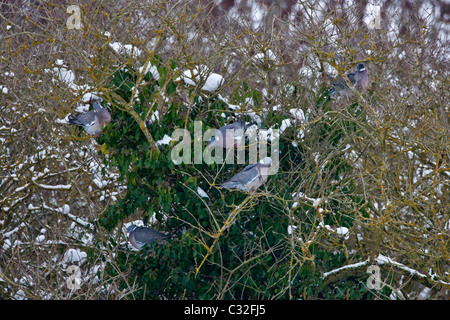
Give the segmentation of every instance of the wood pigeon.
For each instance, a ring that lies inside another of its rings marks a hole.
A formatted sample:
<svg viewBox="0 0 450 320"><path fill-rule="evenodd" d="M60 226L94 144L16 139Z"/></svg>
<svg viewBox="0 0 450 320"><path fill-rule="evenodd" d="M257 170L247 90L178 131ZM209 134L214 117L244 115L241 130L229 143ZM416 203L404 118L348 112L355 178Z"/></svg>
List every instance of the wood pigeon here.
<svg viewBox="0 0 450 320"><path fill-rule="evenodd" d="M346 75L351 84L357 89L366 90L368 83L368 78L367 71L362 63L357 65L357 70ZM353 91L349 87L346 81L343 77L339 76L333 83L333 88L330 89L330 96L334 96L338 94L344 96L349 97L353 96Z"/></svg>
<svg viewBox="0 0 450 320"><path fill-rule="evenodd" d="M220 133L216 136L211 137L209 141L208 147L214 147L219 146L223 148L228 149L233 147L237 147L237 141L235 140L244 138L244 134L247 129L256 123L251 123L247 124L242 120L239 121L235 122L224 126L219 129Z"/></svg>
<svg viewBox="0 0 450 320"><path fill-rule="evenodd" d="M133 224L127 228L127 232L129 237L130 242L135 249L141 250L145 244L149 245L155 242L163 241L171 237L170 233L166 235L147 227L141 227Z"/></svg>
<svg viewBox="0 0 450 320"><path fill-rule="evenodd" d="M93 102L93 106L94 110L75 116L71 114L69 116L68 123L76 125L83 127L86 132L91 135L97 135L101 132L102 128L108 124L111 120L111 116L107 109L102 107L98 102Z"/></svg>
<svg viewBox="0 0 450 320"><path fill-rule="evenodd" d="M265 157L256 164L252 164L245 167L245 168L230 179L222 184L219 188L232 189L239 189L246 192L253 192L267 180L269 167L272 165L272 159L269 157Z"/></svg>

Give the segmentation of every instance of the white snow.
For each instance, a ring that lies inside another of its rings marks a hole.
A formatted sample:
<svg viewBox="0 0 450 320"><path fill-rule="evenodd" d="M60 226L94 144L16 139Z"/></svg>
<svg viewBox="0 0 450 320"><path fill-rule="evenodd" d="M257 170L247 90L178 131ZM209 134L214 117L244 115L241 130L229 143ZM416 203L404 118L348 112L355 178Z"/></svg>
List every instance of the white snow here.
<svg viewBox="0 0 450 320"><path fill-rule="evenodd" d="M445 223L444 228L445 229L449 231L450 231L450 220L449 220Z"/></svg>
<svg viewBox="0 0 450 320"><path fill-rule="evenodd" d="M142 51L138 48L130 44L127 44L123 45L122 43L118 42L111 42L113 43L109 43L109 46L118 53L121 54L132 56L134 58L135 58L141 55Z"/></svg>
<svg viewBox="0 0 450 320"><path fill-rule="evenodd" d="M322 199L323 198L313 198L309 197L305 194L301 192L295 192L290 196L292 196L294 200L305 199L313 202L313 207L315 207L315 208L321 203Z"/></svg>
<svg viewBox="0 0 450 320"><path fill-rule="evenodd" d="M253 27L255 30L259 28L259 27L263 25L263 19L266 12L262 6L256 1L251 1L251 6L252 4L251 11L251 18L253 21Z"/></svg>
<svg viewBox="0 0 450 320"><path fill-rule="evenodd" d="M293 108L288 111L293 115L294 118L303 122L307 121L306 120L305 114L304 114L303 110L302 110L298 108Z"/></svg>
<svg viewBox="0 0 450 320"><path fill-rule="evenodd" d="M324 273L322 277L325 278L334 273L339 272L346 269L359 268L357 267L363 266L369 263L370 261L369 257L367 260L360 262L352 264L347 265L336 269L334 269L328 272Z"/></svg>
<svg viewBox="0 0 450 320"><path fill-rule="evenodd" d="M289 225L287 229L288 234L291 235L297 227L298 226L295 226Z"/></svg>
<svg viewBox="0 0 450 320"><path fill-rule="evenodd" d="M75 249L71 248L66 251L63 257L63 263L68 263L66 264L73 263L77 263L81 264L85 262L87 257L87 253L79 249Z"/></svg>
<svg viewBox="0 0 450 320"><path fill-rule="evenodd" d="M202 189L203 188L197 187L197 193L202 197L206 198L210 199L209 198L208 194Z"/></svg>
<svg viewBox="0 0 450 320"><path fill-rule="evenodd" d="M151 115L147 122L150 124L154 123L155 122L159 121L160 117L159 112L158 110L155 110Z"/></svg>
<svg viewBox="0 0 450 320"><path fill-rule="evenodd" d="M287 232L290 235L294 234L297 231L295 231L298 227L299 226L292 225L288 225ZM297 240L301 242L303 241L301 237L299 236L298 235Z"/></svg>
<svg viewBox="0 0 450 320"><path fill-rule="evenodd" d="M75 79L75 75L73 71L64 67L60 67L62 68L54 68L54 71L57 75L60 81L64 82L70 86L73 86L74 84Z"/></svg>
<svg viewBox="0 0 450 320"><path fill-rule="evenodd" d="M219 74L215 73L211 73L208 77L204 85L203 84L202 90L204 90L212 93L216 91L222 84L223 86L224 78Z"/></svg>
<svg viewBox="0 0 450 320"><path fill-rule="evenodd" d="M346 241L349 237L349 229L345 227L339 227L337 228L336 228L335 232L339 235L343 236Z"/></svg>
<svg viewBox="0 0 450 320"><path fill-rule="evenodd" d="M416 275L421 277L425 277L427 276L423 274L414 269L408 267L403 264L397 262L388 257L381 254L380 253L376 259L375 259L378 264L383 264L388 263L396 266L408 272L412 275Z"/></svg>
<svg viewBox="0 0 450 320"><path fill-rule="evenodd" d="M146 74L149 72L150 72L155 80L159 80L160 76L159 71L158 73L157 67L152 65L149 62L144 70L144 66L140 67L139 70L140 73Z"/></svg>
<svg viewBox="0 0 450 320"><path fill-rule="evenodd" d="M36 243L42 243L45 239L45 235L40 235L36 237L35 240Z"/></svg>
<svg viewBox="0 0 450 320"><path fill-rule="evenodd" d="M13 298L15 300L28 300L25 293L22 289L19 289L15 294Z"/></svg>
<svg viewBox="0 0 450 320"><path fill-rule="evenodd" d="M286 129L292 125L291 119L285 119L281 121L283 122L282 123L280 127L280 133L283 134Z"/></svg>
<svg viewBox="0 0 450 320"><path fill-rule="evenodd" d="M367 25L369 29L379 29L380 27L381 18L380 13L381 6L376 4L373 4L369 2L367 5L365 13L364 20L365 24Z"/></svg>
<svg viewBox="0 0 450 320"><path fill-rule="evenodd" d="M51 190L68 190L72 188L72 185L48 185L37 183L32 179L35 184L41 188Z"/></svg>
<svg viewBox="0 0 450 320"><path fill-rule="evenodd" d="M182 81L187 84L192 86L196 86L200 82L206 78L201 90L207 91L213 93L224 83L224 78L220 74L214 73L210 73L208 68L204 65L199 65L201 66L196 66L192 69L185 70L181 76L174 81Z"/></svg>
<svg viewBox="0 0 450 320"><path fill-rule="evenodd" d="M66 214L70 213L70 206L67 204L66 203L63 207L58 209L61 213Z"/></svg>
<svg viewBox="0 0 450 320"><path fill-rule="evenodd" d="M172 139L171 137L166 134L165 134L163 138L163 139L157 141L157 145L168 145Z"/></svg>
<svg viewBox="0 0 450 320"><path fill-rule="evenodd" d="M266 61L272 61L276 60L276 56L271 49L269 49L264 52L258 53L253 56L253 61L257 63L263 63Z"/></svg>

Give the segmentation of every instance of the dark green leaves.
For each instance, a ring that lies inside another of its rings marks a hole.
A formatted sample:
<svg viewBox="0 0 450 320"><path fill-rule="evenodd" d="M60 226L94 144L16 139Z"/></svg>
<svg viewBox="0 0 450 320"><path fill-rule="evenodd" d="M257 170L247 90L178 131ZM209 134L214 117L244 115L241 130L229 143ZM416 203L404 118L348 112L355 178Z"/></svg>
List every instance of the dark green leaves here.
<svg viewBox="0 0 450 320"><path fill-rule="evenodd" d="M322 273L339 267L346 263L344 255L336 248L329 250L315 243L308 247L311 259L300 262L291 257L301 257L303 253L299 243L293 241L287 231L291 223L295 223L305 236L318 230L317 210L307 201L300 202L295 210L289 211L293 198L292 193L301 191L318 198L338 191L345 197L327 202L329 212L334 212L323 219L325 224L351 227L355 217L347 213L363 203L362 198L352 197L356 186L346 180L346 174L353 169L340 151L347 133L358 134L355 122L348 120L342 127L339 117L333 114L327 119L315 119L307 129L304 144L293 146L292 141L297 141L298 126L288 127L280 140L281 162L279 172L267 180L267 195L263 189L249 201L249 195L241 192L218 189L220 183L242 169L245 165L197 164L174 165L170 153L176 142L159 146L160 156L154 156L140 127L127 112L114 108L112 123L98 140L110 166L116 168L127 185L126 194L107 209L100 222L108 231L123 221L142 219L162 232L171 233L173 238L153 247L151 251L118 255L118 262L123 264L123 270L133 270L130 280L138 282L140 289L134 294L151 299L168 298L209 299L214 298L233 299L238 298L249 299L290 298L289 291L296 298L347 297L338 292L346 292L354 298L363 297L366 293L361 286L345 279L340 284L323 284ZM191 109L175 93L179 89L170 77L177 63L171 60L169 69L156 55L151 62L157 66L160 77L157 82L147 75L149 83L141 89L133 109L144 119L158 110L158 117L147 119L146 126L155 141L171 135L177 128L187 128L193 137L194 120L202 120L203 129L218 128L226 123L222 113L232 116L235 112L229 109L227 104L215 97L193 96ZM265 125L279 127L289 114L289 109L274 108L265 101L261 92L250 87L246 80L234 93L234 103L245 105L250 99L255 107L265 109ZM313 173L319 176L316 181L340 181L322 192L316 194L316 186L302 189L302 182L310 178L309 171L303 171L315 143L320 143L324 150L337 153ZM117 95L129 102L135 79L133 72L123 68L115 73L110 85ZM306 111L309 107L296 98L297 87L291 92L293 107ZM208 194L208 198L198 196L199 187ZM163 106L157 105L160 95L166 98ZM327 109L326 99L317 104ZM204 259L201 269L195 273Z"/></svg>

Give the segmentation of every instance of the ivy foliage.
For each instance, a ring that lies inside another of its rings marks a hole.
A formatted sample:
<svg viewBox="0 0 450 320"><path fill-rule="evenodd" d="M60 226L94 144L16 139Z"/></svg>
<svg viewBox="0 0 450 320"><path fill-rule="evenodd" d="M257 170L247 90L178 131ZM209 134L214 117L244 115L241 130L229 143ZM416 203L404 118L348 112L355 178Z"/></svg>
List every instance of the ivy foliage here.
<svg viewBox="0 0 450 320"><path fill-rule="evenodd" d="M176 61L163 65L157 56L150 62L158 68L159 77L157 81L149 71L140 84L136 83L139 75L130 67L117 70L108 86L121 100L111 99L113 120L98 139L106 163L120 172L120 176L127 184L126 195L107 208L100 220L101 226L108 230L121 226L122 222L141 218L146 224L152 216L153 228L173 235L171 239L141 251L120 250L116 257L123 270L132 269L128 283L137 283L139 288L134 297L143 299L233 299L372 298L363 283L367 277L345 279L337 283L323 283L323 273L344 264L346 257L342 248L328 248L318 243L306 244L304 235L314 233L319 228L318 209L309 201L301 201L294 205L293 194L300 192L317 193L318 189L308 187L300 181L310 179L308 175L308 136L320 137L317 142L332 150L342 147L342 140L352 131L357 135L355 121L361 121L362 116L358 110L353 121L347 121L345 131L337 118L312 119L302 143L291 143L298 140L297 134L303 124L296 124L284 131L279 141L280 169L254 194L218 189L219 184L243 169L244 165L233 164L174 164L170 153L179 140L159 145L160 154L154 153L140 126L121 101L125 101L140 116L153 139L157 141L182 127L194 133L194 120L202 121L203 129L216 128L239 119L250 120L247 113L238 113L215 94L206 94L196 88L186 87L168 78L175 73ZM324 224L351 227L353 220L352 211L354 207L363 207L363 200L353 196L355 185L346 175L352 168L347 159L336 156L313 179L338 182L315 195L323 197L338 192L343 196L339 201L329 201L327 205L334 215L323 217ZM260 91L252 90L244 80L230 97L233 104L240 105L251 99L256 110L266 107ZM281 125L286 115L278 110L270 110L265 115L262 127ZM292 93L292 106L307 111L297 91ZM318 108L328 108L329 99L325 95L318 98ZM198 195L198 186L206 192L209 198ZM111 268L106 271L113 277L117 271ZM293 225L297 226L294 233L287 232ZM163 97L163 105L157 103Z"/></svg>

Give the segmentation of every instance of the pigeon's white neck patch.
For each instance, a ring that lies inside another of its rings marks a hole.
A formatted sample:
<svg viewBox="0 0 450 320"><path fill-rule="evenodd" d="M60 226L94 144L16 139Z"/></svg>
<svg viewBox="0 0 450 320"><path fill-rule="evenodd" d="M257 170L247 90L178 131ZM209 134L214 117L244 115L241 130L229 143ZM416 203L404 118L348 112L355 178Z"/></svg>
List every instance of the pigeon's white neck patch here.
<svg viewBox="0 0 450 320"><path fill-rule="evenodd" d="M367 71L365 70L367 69L363 68L358 71Z"/></svg>
<svg viewBox="0 0 450 320"><path fill-rule="evenodd" d="M267 165L271 164L272 160L270 157L266 157L262 159L258 162L261 164L263 164Z"/></svg>

